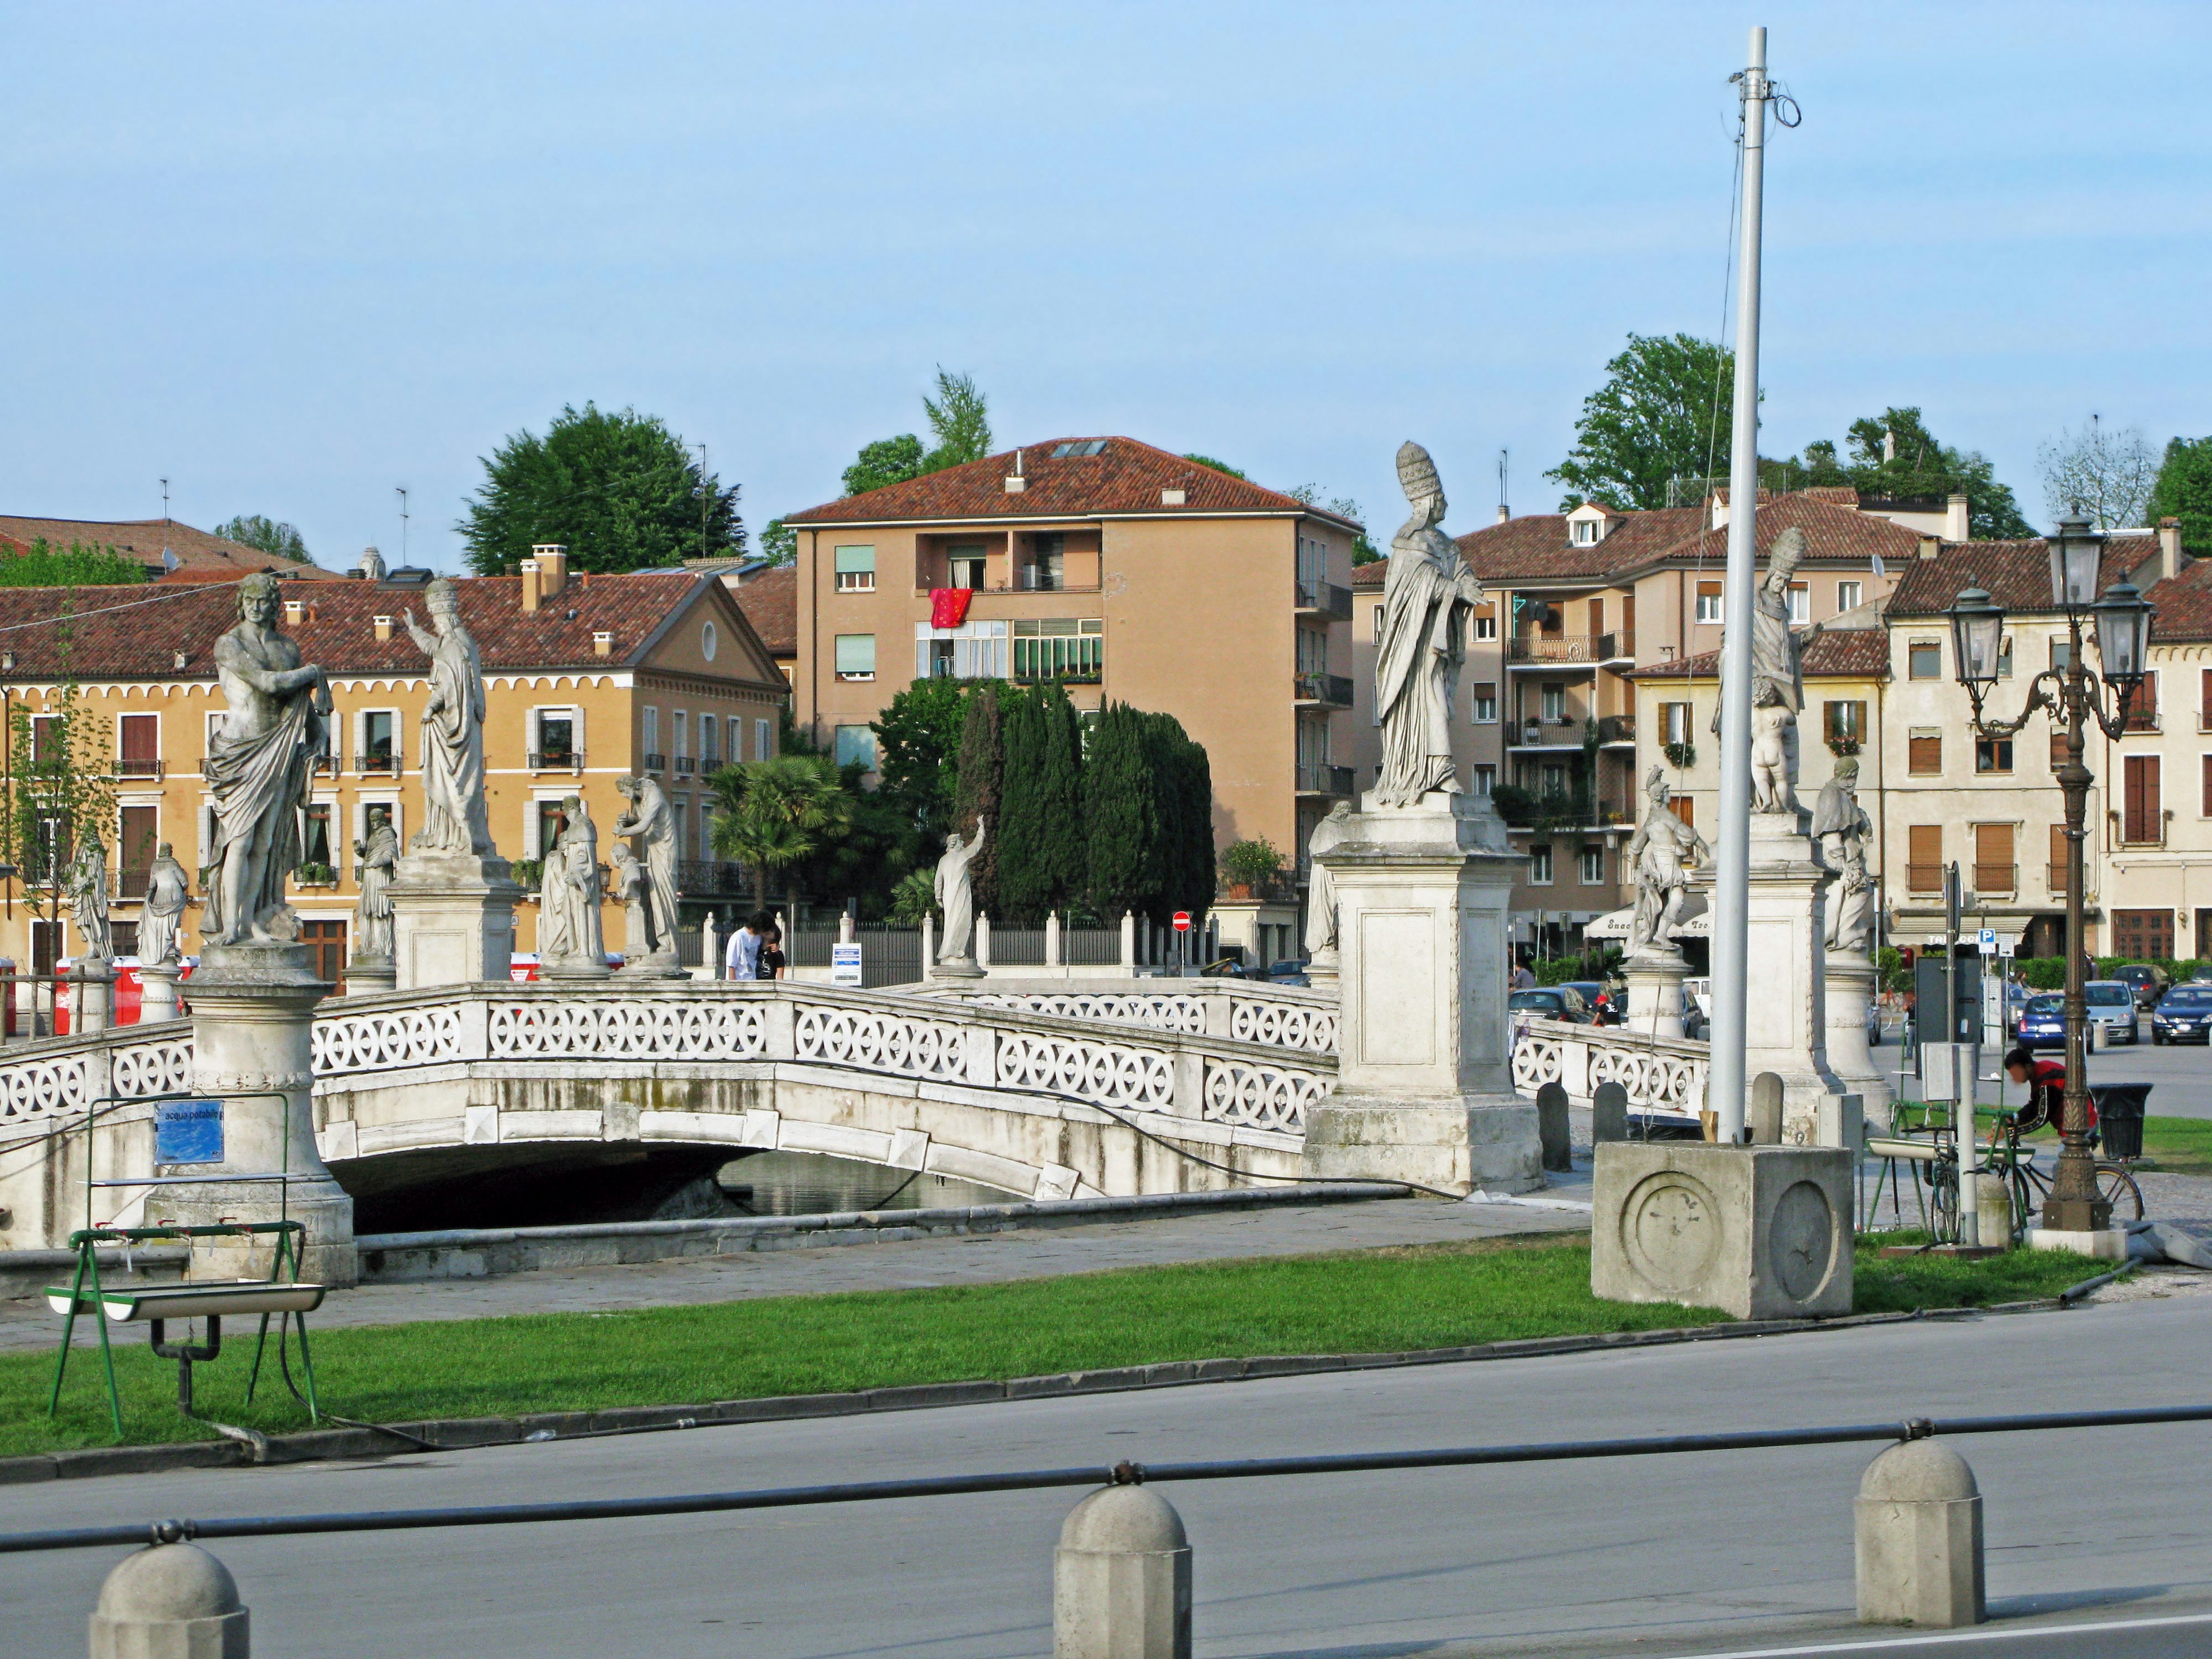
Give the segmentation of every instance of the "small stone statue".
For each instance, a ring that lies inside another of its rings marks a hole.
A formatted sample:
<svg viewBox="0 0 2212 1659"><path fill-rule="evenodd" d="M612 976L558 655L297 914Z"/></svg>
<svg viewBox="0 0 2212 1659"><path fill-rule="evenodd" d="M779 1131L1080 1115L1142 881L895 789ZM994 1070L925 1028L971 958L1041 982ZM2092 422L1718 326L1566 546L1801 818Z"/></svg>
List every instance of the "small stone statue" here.
<svg viewBox="0 0 2212 1659"><path fill-rule="evenodd" d="M390 960L393 949L393 909L389 888L400 849L387 808L378 805L368 809L369 832L366 841L356 842L359 929L356 960L377 964Z"/></svg>
<svg viewBox="0 0 2212 1659"><path fill-rule="evenodd" d="M1644 816L1624 852L1634 872L1637 893L1626 953L1630 958L1646 955L1680 956L1673 934L1686 896L1689 869L1698 859L1710 851L1701 836L1673 811L1663 767L1652 766L1646 781L1648 803Z"/></svg>
<svg viewBox="0 0 2212 1659"><path fill-rule="evenodd" d="M84 957L104 959L112 956L112 935L109 915L109 886L105 850L94 826L88 822L79 836L76 851L64 875L64 892L70 902L73 921L85 944Z"/></svg>
<svg viewBox="0 0 2212 1659"><path fill-rule="evenodd" d="M598 832L580 795L570 795L562 801L563 826L554 847L546 854L541 886L540 954L542 965L556 969L566 963L604 969L605 954L600 917L601 885L598 854Z"/></svg>
<svg viewBox="0 0 2212 1659"><path fill-rule="evenodd" d="M1340 800L1316 826L1309 840L1310 877L1304 944L1310 960L1336 951L1338 945L1338 917L1333 877L1320 856L1345 839L1350 830L1351 803Z"/></svg>
<svg viewBox="0 0 2212 1659"><path fill-rule="evenodd" d="M450 580L441 578L430 583L425 595L435 631L424 630L408 611L404 622L416 645L431 659L430 691L422 716L425 822L409 842L410 850L491 855L495 852L488 824L483 732L486 705L478 647L459 620L458 590Z"/></svg>
<svg viewBox="0 0 2212 1659"><path fill-rule="evenodd" d="M1450 538L1438 527L1448 507L1437 471L1425 449L1408 441L1397 453L1398 471L1413 514L1393 540L1385 578L1382 631L1376 647L1376 691L1383 750L1375 794L1382 805L1413 805L1428 792L1460 792L1451 742L1451 716L1463 654L1467 618L1484 591Z"/></svg>
<svg viewBox="0 0 2212 1659"><path fill-rule="evenodd" d="M325 725L333 705L323 668L301 662L300 649L277 628L278 580L268 572L256 572L239 583L238 623L216 642L214 659L228 708L211 740L204 769L216 815L218 854L203 936L210 946L289 942L298 933L283 899L286 878L300 860L299 811L307 800L313 762L325 748Z"/></svg>
<svg viewBox="0 0 2212 1659"><path fill-rule="evenodd" d="M649 954L673 964L676 957L677 879L677 847L673 815L659 783L647 775L618 778L616 787L629 804L614 823L612 834L631 837L647 883Z"/></svg>
<svg viewBox="0 0 2212 1659"><path fill-rule="evenodd" d="M624 905L626 925L624 965L643 961L651 951L650 929L647 916L647 876L627 842L617 838L611 846L613 896Z"/></svg>
<svg viewBox="0 0 2212 1659"><path fill-rule="evenodd" d="M1866 860L1866 845L1873 829L1871 819L1855 796L1860 763L1854 756L1840 758L1829 781L1823 787L1815 805L1812 833L1819 839L1825 860L1840 877L1830 898L1826 946L1839 952L1864 954L1871 945L1874 931L1873 887Z"/></svg>
<svg viewBox="0 0 2212 1659"><path fill-rule="evenodd" d="M964 842L957 831L951 835L935 872L934 896L945 919L945 933L936 958L942 964L971 962L974 925L974 896L970 866L984 843L987 821L979 814L973 839Z"/></svg>
<svg viewBox="0 0 2212 1659"><path fill-rule="evenodd" d="M139 933L139 954L142 964L157 966L179 962L179 942L182 915L190 901L190 875L173 856L171 842L160 842L156 858L149 869Z"/></svg>

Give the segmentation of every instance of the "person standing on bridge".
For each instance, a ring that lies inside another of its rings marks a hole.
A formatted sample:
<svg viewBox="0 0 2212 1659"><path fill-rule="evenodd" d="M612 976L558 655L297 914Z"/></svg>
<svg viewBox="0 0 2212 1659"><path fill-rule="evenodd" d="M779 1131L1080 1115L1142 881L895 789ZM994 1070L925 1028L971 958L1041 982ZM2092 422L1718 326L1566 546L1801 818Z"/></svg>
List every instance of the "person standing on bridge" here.
<svg viewBox="0 0 2212 1659"><path fill-rule="evenodd" d="M726 975L731 981L752 980L757 977L763 933L767 923L766 912L755 912L732 934L726 957Z"/></svg>

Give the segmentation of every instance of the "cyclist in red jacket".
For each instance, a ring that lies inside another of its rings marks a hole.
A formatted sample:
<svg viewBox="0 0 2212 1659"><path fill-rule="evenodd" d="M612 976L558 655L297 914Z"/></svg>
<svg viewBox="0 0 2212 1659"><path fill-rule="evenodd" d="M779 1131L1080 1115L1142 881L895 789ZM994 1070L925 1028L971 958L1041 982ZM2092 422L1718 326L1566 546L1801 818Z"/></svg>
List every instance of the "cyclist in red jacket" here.
<svg viewBox="0 0 2212 1659"><path fill-rule="evenodd" d="M2029 1085L2029 1097L2017 1115L2018 1128L2024 1136L2047 1125L2057 1128L2063 1124L2063 1104L2067 1075L2062 1060L2039 1056L2025 1046L2017 1046L2006 1054L2003 1069L2014 1082ZM2094 1132L2096 1122L2094 1103L2087 1103L2088 1127Z"/></svg>

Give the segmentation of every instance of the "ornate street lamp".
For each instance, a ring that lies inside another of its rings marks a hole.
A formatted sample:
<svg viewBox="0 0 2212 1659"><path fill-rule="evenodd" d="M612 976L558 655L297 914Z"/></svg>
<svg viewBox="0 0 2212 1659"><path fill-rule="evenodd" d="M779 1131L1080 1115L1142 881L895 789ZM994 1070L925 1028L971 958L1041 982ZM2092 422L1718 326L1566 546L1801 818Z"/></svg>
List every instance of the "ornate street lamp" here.
<svg viewBox="0 0 2212 1659"><path fill-rule="evenodd" d="M2065 805L2067 936L2064 1003L2066 1082L2061 1128L2062 1149L2051 1190L2043 1205L2042 1225L2051 1231L2097 1231L2110 1227L2111 1202L2099 1189L2089 1141L2083 951L2084 845L2087 795L2094 777L2083 763L2085 726L2091 718L2111 739L2125 731L2132 697L2144 678L2154 608L2124 580L2096 595L2105 538L2078 513L2062 518L2049 541L2052 600L2069 617L2070 646L2064 668L2045 670L2033 679L2023 712L2014 720L1984 720L1982 702L1996 681L2005 622L2001 606L1978 587L1961 592L1951 610L1956 677L1972 699L1974 730L1986 738L2009 737L2021 729L2039 708L2048 711L2065 738L2066 760L2056 771ZM2082 653L2084 617L2093 617L2103 674L2089 672ZM2112 690L2112 713L2106 714L2106 689Z"/></svg>

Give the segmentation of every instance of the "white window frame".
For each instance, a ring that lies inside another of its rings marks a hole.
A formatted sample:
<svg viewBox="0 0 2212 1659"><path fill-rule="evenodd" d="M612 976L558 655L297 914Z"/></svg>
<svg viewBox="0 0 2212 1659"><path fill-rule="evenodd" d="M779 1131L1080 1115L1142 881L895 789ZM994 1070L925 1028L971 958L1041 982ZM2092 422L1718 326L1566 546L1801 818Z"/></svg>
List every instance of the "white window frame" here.
<svg viewBox="0 0 2212 1659"><path fill-rule="evenodd" d="M404 726L399 708L392 706L357 708L354 717L354 752L356 771L369 759L368 720L374 714L390 715L392 725L391 749L392 767L392 771L362 775L378 777L398 777L404 773Z"/></svg>
<svg viewBox="0 0 2212 1659"><path fill-rule="evenodd" d="M1604 885L1604 847L1602 843L1584 844L1577 852L1577 881L1579 885L1589 887ZM1595 873L1591 873L1595 863Z"/></svg>
<svg viewBox="0 0 2212 1659"><path fill-rule="evenodd" d="M581 793L574 788L534 788L526 805L523 836L526 857L543 860L553 849L543 844L541 831L542 808L549 805L557 807L569 795Z"/></svg>
<svg viewBox="0 0 2212 1659"><path fill-rule="evenodd" d="M714 712L701 711L698 720L699 760L702 772L723 763L720 750L720 722Z"/></svg>
<svg viewBox="0 0 2212 1659"><path fill-rule="evenodd" d="M755 761L769 759L771 756L774 742L774 722L767 719L756 719L754 724L755 732L754 757Z"/></svg>
<svg viewBox="0 0 2212 1659"><path fill-rule="evenodd" d="M833 635L832 671L835 680L840 683L870 683L877 679L881 660L877 647L877 635L869 632ZM866 671L855 670L848 671L839 665L840 652L838 647L848 639L869 641L871 667Z"/></svg>
<svg viewBox="0 0 2212 1659"><path fill-rule="evenodd" d="M1481 683L1478 683L1470 693L1471 723L1477 725L1498 724L1499 720L1499 689L1492 684L1487 700L1488 713L1484 712L1486 701L1480 689Z"/></svg>
<svg viewBox="0 0 2212 1659"><path fill-rule="evenodd" d="M112 751L119 777L125 747L123 740L124 721L127 719L149 719L155 721L155 757L157 764L166 758L163 744L163 730L161 714L157 711L143 710L121 710L116 714L112 738Z"/></svg>
<svg viewBox="0 0 2212 1659"><path fill-rule="evenodd" d="M1698 590L1693 592L1694 607L1693 615L1695 623L1701 625L1721 625L1724 621L1726 605L1725 587L1722 585L1711 593Z"/></svg>
<svg viewBox="0 0 2212 1659"><path fill-rule="evenodd" d="M1498 637L1498 618L1493 614L1489 616L1476 616L1474 619L1474 638L1477 642L1495 641Z"/></svg>
<svg viewBox="0 0 2212 1659"><path fill-rule="evenodd" d="M702 659L710 663L715 659L719 647L719 631L714 622L709 619L702 623L700 637L700 647Z"/></svg>
<svg viewBox="0 0 2212 1659"><path fill-rule="evenodd" d="M1594 520L1578 519L1572 522L1572 544L1577 546L1595 545L1598 540L1598 525Z"/></svg>
<svg viewBox="0 0 2212 1659"><path fill-rule="evenodd" d="M1539 685L1539 723L1547 725L1565 724L1568 719L1565 686L1554 683Z"/></svg>
<svg viewBox="0 0 2212 1659"><path fill-rule="evenodd" d="M1493 795L1498 769L1494 763L1475 763L1471 769L1472 793L1479 799L1489 799Z"/></svg>
<svg viewBox="0 0 2212 1659"><path fill-rule="evenodd" d="M1554 884L1554 857L1552 844L1548 842L1533 844L1530 848L1529 884L1535 886L1550 886Z"/></svg>
<svg viewBox="0 0 2212 1659"><path fill-rule="evenodd" d="M369 831L369 811L373 807L382 806L387 810L392 828L398 836L401 848L405 849L406 834L404 823L404 804L396 793L388 797L380 795L363 798L355 804L352 813L354 830L352 839L355 842L366 843Z"/></svg>
<svg viewBox="0 0 2212 1659"><path fill-rule="evenodd" d="M584 743L584 711L580 704L534 706L529 710L526 736L528 747L526 755L544 756L543 720L548 714L568 716L570 723L572 751L580 757L586 754Z"/></svg>
<svg viewBox="0 0 2212 1659"><path fill-rule="evenodd" d="M915 623L915 678L933 678L933 645L939 641L953 641L954 680L1008 679L1012 672L1012 624L1008 620L969 621L953 629L935 629L927 623Z"/></svg>
<svg viewBox="0 0 2212 1659"><path fill-rule="evenodd" d="M876 548L871 544L850 544L833 548L833 590L842 593L874 592L877 585ZM849 552L866 552L869 557L869 568L864 571L846 571L836 568L838 556Z"/></svg>
<svg viewBox="0 0 2212 1659"><path fill-rule="evenodd" d="M1810 583L1790 583L1786 586L1784 593L1787 618L1791 625L1799 626L1809 624L1811 618Z"/></svg>
<svg viewBox="0 0 2212 1659"><path fill-rule="evenodd" d="M643 757L663 753L659 745L659 708L656 706L644 706L641 708L640 728L641 741L640 763L641 769L653 770L653 763Z"/></svg>
<svg viewBox="0 0 2212 1659"><path fill-rule="evenodd" d="M1854 580L1843 580L1837 583L1837 607L1839 613L1857 608L1863 601L1863 586L1861 581Z"/></svg>

